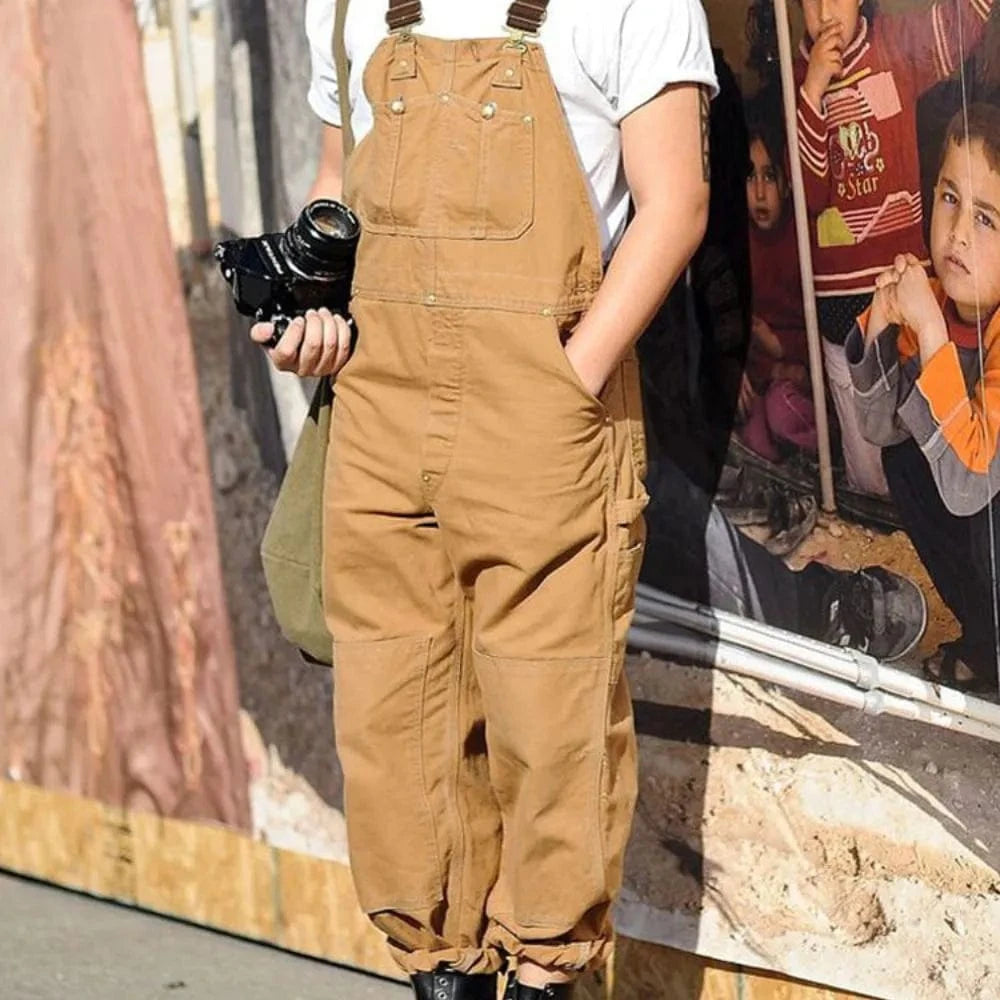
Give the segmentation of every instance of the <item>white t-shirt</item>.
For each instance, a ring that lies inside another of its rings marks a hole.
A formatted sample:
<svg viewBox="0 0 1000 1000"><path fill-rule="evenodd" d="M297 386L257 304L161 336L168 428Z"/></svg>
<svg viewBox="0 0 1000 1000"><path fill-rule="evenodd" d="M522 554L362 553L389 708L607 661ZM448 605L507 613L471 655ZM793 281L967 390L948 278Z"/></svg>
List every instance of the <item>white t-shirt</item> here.
<svg viewBox="0 0 1000 1000"><path fill-rule="evenodd" d="M705 13L699 0L552 0L539 36L567 117L601 227L604 252L607 257L624 231L630 198L621 163L620 121L672 83L695 83L709 86L715 95L717 84ZM350 87L351 121L357 142L372 128L373 114L362 88L363 72L372 54L386 35L387 0L353 0L349 8L344 40L351 65ZM414 29L418 33L447 39L503 37L510 0L423 0L424 21ZM335 0L307 0L306 17L312 60L312 80L308 96L311 107L321 119L332 125L341 125L336 74L332 51Z"/></svg>

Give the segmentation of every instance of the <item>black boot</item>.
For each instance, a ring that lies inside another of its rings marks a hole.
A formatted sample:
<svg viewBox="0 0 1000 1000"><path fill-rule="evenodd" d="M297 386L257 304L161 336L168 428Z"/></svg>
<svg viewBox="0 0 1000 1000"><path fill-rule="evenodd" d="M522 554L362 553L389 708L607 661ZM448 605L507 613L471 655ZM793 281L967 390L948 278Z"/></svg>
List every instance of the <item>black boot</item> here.
<svg viewBox="0 0 1000 1000"><path fill-rule="evenodd" d="M512 974L507 983L504 1000L571 1000L573 993L573 983L551 984L543 988L530 987L517 982Z"/></svg>
<svg viewBox="0 0 1000 1000"><path fill-rule="evenodd" d="M419 1000L496 1000L497 978L496 974L484 974L470 975L449 971L437 971L432 973L417 973L411 977L415 996Z"/></svg>

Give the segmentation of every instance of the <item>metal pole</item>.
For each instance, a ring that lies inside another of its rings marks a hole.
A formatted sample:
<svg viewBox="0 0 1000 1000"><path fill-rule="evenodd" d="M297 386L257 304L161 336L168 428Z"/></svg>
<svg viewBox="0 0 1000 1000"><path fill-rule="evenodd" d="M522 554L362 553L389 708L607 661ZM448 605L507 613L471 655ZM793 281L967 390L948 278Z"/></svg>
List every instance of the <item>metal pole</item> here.
<svg viewBox="0 0 1000 1000"><path fill-rule="evenodd" d="M687 633L682 630L667 631L641 621L631 627L629 641L639 647L669 658L700 662L727 672L750 677L762 682L777 684L872 715L887 715L924 723L1000 744L1000 727L968 718L925 704L919 703L879 690L862 690L848 683L766 655L732 645L706 643L704 637Z"/></svg>
<svg viewBox="0 0 1000 1000"><path fill-rule="evenodd" d="M824 510L832 512L836 509L829 427L822 357L822 349L817 315L808 218L804 184L799 156L792 47L787 5L787 0L773 0L779 51L781 78L799 253L812 386L816 418L820 472L821 502Z"/></svg>
<svg viewBox="0 0 1000 1000"><path fill-rule="evenodd" d="M189 0L169 0L172 47L177 105L182 138L189 211L191 248L197 255L211 252L212 242L209 226L204 173L201 146L199 118L190 27Z"/></svg>
<svg viewBox="0 0 1000 1000"><path fill-rule="evenodd" d="M927 681L853 650L832 646L723 611L707 608L639 583L636 595L636 622L650 628L661 623L705 636L710 646L714 643L732 646L794 664L802 669L831 676L865 690L878 690L990 726L1000 732L1000 705Z"/></svg>

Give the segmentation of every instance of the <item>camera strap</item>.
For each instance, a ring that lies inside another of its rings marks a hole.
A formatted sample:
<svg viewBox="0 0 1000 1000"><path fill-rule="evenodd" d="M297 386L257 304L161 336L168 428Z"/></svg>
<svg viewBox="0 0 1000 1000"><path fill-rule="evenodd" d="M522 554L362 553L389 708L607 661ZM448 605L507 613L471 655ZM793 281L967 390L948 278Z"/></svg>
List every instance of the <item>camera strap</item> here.
<svg viewBox="0 0 1000 1000"><path fill-rule="evenodd" d="M345 45L345 26L349 0L336 0L333 42L333 53L336 70L341 119L344 159L345 164L354 146L354 137L351 124L350 83L350 67Z"/></svg>
<svg viewBox="0 0 1000 1000"><path fill-rule="evenodd" d="M508 11L507 26L510 30L530 35L536 35L545 19L549 0L514 0ZM423 17L421 0L389 0L389 7L386 19L390 32L405 31L420 22Z"/></svg>

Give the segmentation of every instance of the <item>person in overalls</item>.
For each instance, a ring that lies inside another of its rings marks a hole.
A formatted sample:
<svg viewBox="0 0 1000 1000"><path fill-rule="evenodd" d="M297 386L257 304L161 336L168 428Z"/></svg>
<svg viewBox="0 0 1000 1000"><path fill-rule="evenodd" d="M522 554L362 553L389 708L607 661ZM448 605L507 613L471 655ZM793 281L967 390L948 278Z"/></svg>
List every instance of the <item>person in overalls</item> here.
<svg viewBox="0 0 1000 1000"><path fill-rule="evenodd" d="M645 446L633 345L701 242L708 203L708 103L717 88L704 13L698 0L483 0L355 1L346 20L352 123L360 140L341 183L340 120L330 46L333 0L310 0L307 14L315 62L310 103L328 124L314 196L343 197L363 222L351 309L359 334L352 354L347 324L322 310L292 324L270 355L281 369L337 376L324 502L324 604L334 642L336 739L343 770L351 862L358 896L422 999L494 1000L498 972L509 966L509 998L568 997L578 973L603 964L611 947L609 909L618 889L636 793L636 748L623 660L643 542ZM263 343L272 333L265 323L252 332Z"/></svg>

